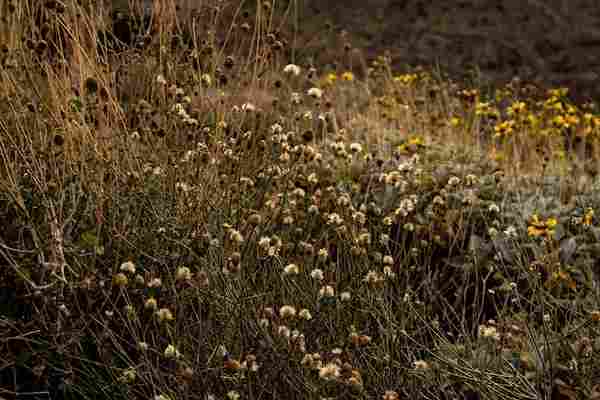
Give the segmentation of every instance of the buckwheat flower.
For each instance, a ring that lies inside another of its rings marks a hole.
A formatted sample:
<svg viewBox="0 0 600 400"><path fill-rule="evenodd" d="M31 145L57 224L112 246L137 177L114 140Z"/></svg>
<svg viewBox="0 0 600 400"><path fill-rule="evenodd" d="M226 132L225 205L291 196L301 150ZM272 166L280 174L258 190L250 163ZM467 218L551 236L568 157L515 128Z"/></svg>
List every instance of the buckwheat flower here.
<svg viewBox="0 0 600 400"><path fill-rule="evenodd" d="M470 174L468 174L465 178L466 184L467 186L471 186L475 184L477 180L478 179L476 175Z"/></svg>
<svg viewBox="0 0 600 400"><path fill-rule="evenodd" d="M171 321L174 319L172 312L167 308L160 308L156 313L157 316L160 322Z"/></svg>
<svg viewBox="0 0 600 400"><path fill-rule="evenodd" d="M120 271L125 272L132 274L135 273L136 268L134 263L130 261L128 261L121 264L120 269Z"/></svg>
<svg viewBox="0 0 600 400"><path fill-rule="evenodd" d="M191 280L192 276L191 272L189 268L184 266L180 266L177 270L176 272L176 276L175 277L176 281L182 281Z"/></svg>
<svg viewBox="0 0 600 400"><path fill-rule="evenodd" d="M335 291L333 287L329 285L325 285L327 286L323 286L319 291L319 297L322 298L327 298L334 297L335 293Z"/></svg>
<svg viewBox="0 0 600 400"><path fill-rule="evenodd" d="M207 86L208 87L212 85L212 79L210 75L206 73L205 73L201 75L200 79L203 85Z"/></svg>
<svg viewBox="0 0 600 400"><path fill-rule="evenodd" d="M350 147L351 152L355 153L359 153L362 152L362 145L359 143L352 143L351 142Z"/></svg>
<svg viewBox="0 0 600 400"><path fill-rule="evenodd" d="M124 383L128 383L130 384L136 381L136 372L135 368L131 367L124 370L122 374L118 380Z"/></svg>
<svg viewBox="0 0 600 400"><path fill-rule="evenodd" d="M157 307L157 302L155 298L151 297L147 299L144 304L144 308L150 310L155 310Z"/></svg>
<svg viewBox="0 0 600 400"><path fill-rule="evenodd" d="M156 78L156 82L161 85L166 85L167 81L166 80L162 74L158 74Z"/></svg>
<svg viewBox="0 0 600 400"><path fill-rule="evenodd" d="M437 195L433 198L433 204L436 205L443 205L445 204L445 200L441 196Z"/></svg>
<svg viewBox="0 0 600 400"><path fill-rule="evenodd" d="M185 182L178 182L175 184L175 188L185 193L191 192L192 186Z"/></svg>
<svg viewBox="0 0 600 400"><path fill-rule="evenodd" d="M308 368L311 368L313 364L314 360L313 359L312 354L305 354L301 361L301 365Z"/></svg>
<svg viewBox="0 0 600 400"><path fill-rule="evenodd" d="M322 97L323 91L319 88L315 87L311 87L307 92L308 95L316 99L320 99Z"/></svg>
<svg viewBox="0 0 600 400"><path fill-rule="evenodd" d="M314 280L322 281L324 278L324 274L322 270L320 269L313 269L311 272L311 278L316 279Z"/></svg>
<svg viewBox="0 0 600 400"><path fill-rule="evenodd" d="M429 369L429 365L426 361L420 360L418 360L413 362L413 367L416 369L422 370Z"/></svg>
<svg viewBox="0 0 600 400"><path fill-rule="evenodd" d="M366 275L362 280L370 286L378 286L383 280L383 279L379 274L378 272L371 270Z"/></svg>
<svg viewBox="0 0 600 400"><path fill-rule="evenodd" d="M359 235L357 240L360 245L369 245L371 242L371 237L370 233L366 232L367 233L362 233ZM367 221L360 223L362 226Z"/></svg>
<svg viewBox="0 0 600 400"><path fill-rule="evenodd" d="M148 283L148 287L153 288L157 288L162 286L162 282L160 278L154 278Z"/></svg>
<svg viewBox="0 0 600 400"><path fill-rule="evenodd" d="M165 350L164 352L164 356L167 358L180 358L182 355L173 344L169 344Z"/></svg>
<svg viewBox="0 0 600 400"><path fill-rule="evenodd" d="M285 305L281 307L279 312L281 318L293 318L296 314L296 310L293 306L287 305Z"/></svg>
<svg viewBox="0 0 600 400"><path fill-rule="evenodd" d="M332 363L328 363L324 366L319 369L319 377L327 381L337 379L340 375L340 366L335 363L331 362Z"/></svg>
<svg viewBox="0 0 600 400"><path fill-rule="evenodd" d="M384 276L385 276L389 278L394 278L396 275L395 271L394 273L393 271L389 265L388 265L383 268L383 272Z"/></svg>
<svg viewBox="0 0 600 400"><path fill-rule="evenodd" d="M284 269L284 274L287 275L295 275L299 274L299 267L295 264L288 264Z"/></svg>
<svg viewBox="0 0 600 400"><path fill-rule="evenodd" d="M307 309L301 309L298 315L301 319L307 320L307 321L312 319L312 316L309 310Z"/></svg>
<svg viewBox="0 0 600 400"><path fill-rule="evenodd" d="M280 124L276 123L270 127L271 134L279 134L283 131L283 127Z"/></svg>
<svg viewBox="0 0 600 400"><path fill-rule="evenodd" d="M449 186L455 186L459 184L460 183L460 179L458 177L454 176L453 176L449 178L448 183Z"/></svg>
<svg viewBox="0 0 600 400"><path fill-rule="evenodd" d="M236 390L232 390L227 393L227 398L230 400L238 400L240 399L240 395L239 392L235 391Z"/></svg>
<svg viewBox="0 0 600 400"><path fill-rule="evenodd" d="M478 332L480 337L487 338L495 340L499 340L500 339L500 335L496 328L492 326L480 325L478 328Z"/></svg>
<svg viewBox="0 0 600 400"><path fill-rule="evenodd" d="M388 255L387 255L383 257L383 264L386 265L393 265L394 261L392 256Z"/></svg>
<svg viewBox="0 0 600 400"><path fill-rule="evenodd" d="M278 327L277 331L278 335L287 339L290 337L291 333L290 329L286 326L284 325L282 325Z"/></svg>
<svg viewBox="0 0 600 400"><path fill-rule="evenodd" d="M327 224L330 225L339 225L343 223L343 219L336 213L332 213L328 215L328 219Z"/></svg>
<svg viewBox="0 0 600 400"><path fill-rule="evenodd" d="M238 231L234 229L231 229L229 232L229 236L231 240L239 244L241 244L244 240L244 238L242 234Z"/></svg>
<svg viewBox="0 0 600 400"><path fill-rule="evenodd" d="M285 66L283 70L284 73L292 75L297 76L301 73L301 68L297 65L293 64L289 64Z"/></svg>
<svg viewBox="0 0 600 400"><path fill-rule="evenodd" d="M386 390L383 396L383 400L399 400L399 395L396 391Z"/></svg>
<svg viewBox="0 0 600 400"><path fill-rule="evenodd" d="M270 246L270 243L271 241L269 237L264 236L260 238L258 242L258 246L262 249L266 251Z"/></svg>
<svg viewBox="0 0 600 400"><path fill-rule="evenodd" d="M343 291L345 292L341 292L340 297L341 301L344 302L349 301L351 298L351 293L347 291Z"/></svg>
<svg viewBox="0 0 600 400"><path fill-rule="evenodd" d="M290 96L291 96L290 99L291 103L297 105L301 103L302 101L300 93L296 92L292 92Z"/></svg>
<svg viewBox="0 0 600 400"><path fill-rule="evenodd" d="M488 210L493 213L498 213L500 210L498 205L494 203L493 203L489 205Z"/></svg>
<svg viewBox="0 0 600 400"><path fill-rule="evenodd" d="M310 173L307 178L307 182L314 185L318 183L318 178L316 173Z"/></svg>

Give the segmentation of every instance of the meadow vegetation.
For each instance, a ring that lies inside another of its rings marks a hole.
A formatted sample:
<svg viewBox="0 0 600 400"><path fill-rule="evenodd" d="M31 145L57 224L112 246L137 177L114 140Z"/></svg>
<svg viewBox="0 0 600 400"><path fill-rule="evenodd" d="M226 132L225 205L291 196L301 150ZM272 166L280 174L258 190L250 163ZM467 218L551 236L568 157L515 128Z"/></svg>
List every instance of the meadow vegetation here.
<svg viewBox="0 0 600 400"><path fill-rule="evenodd" d="M129 44L110 36L110 12L97 5L69 1L2 1L0 92L0 288L0 371L19 370L25 386L19 389L6 379L0 387L0 397L11 396L31 383L48 384L53 395L81 399L456 399L600 399L600 199L597 175L600 114L594 103L574 104L564 88L539 88L517 78L502 88L481 88L476 81L457 83L442 73L421 67L395 72L386 53L372 60L363 59L346 36L326 27L322 39L339 52L334 62L322 61L302 32L297 2L247 2L203 1L193 12L168 0L157 2L147 27L132 30Z"/></svg>

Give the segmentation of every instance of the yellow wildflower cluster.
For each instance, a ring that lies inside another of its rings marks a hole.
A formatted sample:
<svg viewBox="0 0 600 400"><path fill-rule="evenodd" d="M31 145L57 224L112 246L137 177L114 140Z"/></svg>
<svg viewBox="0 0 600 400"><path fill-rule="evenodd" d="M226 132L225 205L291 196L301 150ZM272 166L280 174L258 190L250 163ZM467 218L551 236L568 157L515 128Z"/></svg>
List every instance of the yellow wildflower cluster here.
<svg viewBox="0 0 600 400"><path fill-rule="evenodd" d="M416 74L405 74L394 77L394 82L398 82L401 83L405 85L410 85L414 83L418 79L418 75Z"/></svg>
<svg viewBox="0 0 600 400"><path fill-rule="evenodd" d="M558 222L556 219L551 217L545 220L541 220L537 214L534 214L531 218L528 228L528 235L531 237L539 237L544 236L549 237L554 234L554 230Z"/></svg>

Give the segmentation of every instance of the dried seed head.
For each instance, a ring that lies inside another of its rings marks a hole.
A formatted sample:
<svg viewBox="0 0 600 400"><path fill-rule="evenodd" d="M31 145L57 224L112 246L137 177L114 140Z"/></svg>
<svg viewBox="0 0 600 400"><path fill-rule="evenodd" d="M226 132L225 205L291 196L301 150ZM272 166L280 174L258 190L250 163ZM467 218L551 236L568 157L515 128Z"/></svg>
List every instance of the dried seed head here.
<svg viewBox="0 0 600 400"><path fill-rule="evenodd" d="M39 55L43 54L48 47L48 45L46 41L44 40L40 40L37 44L35 50Z"/></svg>
<svg viewBox="0 0 600 400"><path fill-rule="evenodd" d="M84 87L87 93L91 94L95 94L97 92L98 88L98 83L95 78L89 77L88 77L85 82Z"/></svg>
<svg viewBox="0 0 600 400"><path fill-rule="evenodd" d="M224 61L224 66L229 69L233 68L234 64L235 66L235 61L233 56L227 56Z"/></svg>

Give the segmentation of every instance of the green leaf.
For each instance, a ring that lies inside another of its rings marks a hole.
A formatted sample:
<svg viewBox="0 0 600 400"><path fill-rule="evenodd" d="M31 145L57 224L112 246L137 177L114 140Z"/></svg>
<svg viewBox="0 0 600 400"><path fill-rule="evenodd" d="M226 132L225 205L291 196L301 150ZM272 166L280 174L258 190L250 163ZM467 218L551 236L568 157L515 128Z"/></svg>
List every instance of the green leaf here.
<svg viewBox="0 0 600 400"><path fill-rule="evenodd" d="M83 106L83 104L80 97L77 96L72 99L71 100L70 105L71 103L71 107L74 112L79 112L82 110Z"/></svg>

